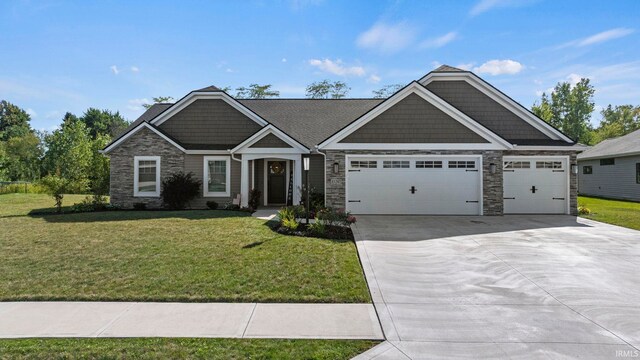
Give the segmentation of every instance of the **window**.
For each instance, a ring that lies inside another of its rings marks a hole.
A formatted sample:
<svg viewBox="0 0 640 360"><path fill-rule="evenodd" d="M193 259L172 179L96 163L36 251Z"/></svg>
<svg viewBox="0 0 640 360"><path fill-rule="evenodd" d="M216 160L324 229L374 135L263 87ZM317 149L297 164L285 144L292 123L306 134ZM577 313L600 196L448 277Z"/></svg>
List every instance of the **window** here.
<svg viewBox="0 0 640 360"><path fill-rule="evenodd" d="M442 161L416 161L416 168L442 168Z"/></svg>
<svg viewBox="0 0 640 360"><path fill-rule="evenodd" d="M383 168L409 168L410 166L410 161L397 161L393 160L395 161L383 161Z"/></svg>
<svg viewBox="0 0 640 360"><path fill-rule="evenodd" d="M451 168L475 168L475 161L449 161L448 163L448 167Z"/></svg>
<svg viewBox="0 0 640 360"><path fill-rule="evenodd" d="M639 184L640 184L640 163L636 163L636 183Z"/></svg>
<svg viewBox="0 0 640 360"><path fill-rule="evenodd" d="M560 161L537 161L536 164L536 168L539 169L562 169L562 162Z"/></svg>
<svg viewBox="0 0 640 360"><path fill-rule="evenodd" d="M203 187L204 197L221 197L230 196L230 164L229 157L221 156L204 156Z"/></svg>
<svg viewBox="0 0 640 360"><path fill-rule="evenodd" d="M377 161L351 161L350 164L351 164L351 168L377 168Z"/></svg>
<svg viewBox="0 0 640 360"><path fill-rule="evenodd" d="M583 166L583 174L592 174L593 170L592 171L592 166Z"/></svg>
<svg viewBox="0 0 640 360"><path fill-rule="evenodd" d="M530 167L530 162L528 161L505 161L504 164L503 169L529 169Z"/></svg>
<svg viewBox="0 0 640 360"><path fill-rule="evenodd" d="M604 159L600 159L600 165L603 166L611 165L615 165L615 159L613 158L608 158Z"/></svg>
<svg viewBox="0 0 640 360"><path fill-rule="evenodd" d="M134 156L134 197L156 197L160 196L160 156Z"/></svg>

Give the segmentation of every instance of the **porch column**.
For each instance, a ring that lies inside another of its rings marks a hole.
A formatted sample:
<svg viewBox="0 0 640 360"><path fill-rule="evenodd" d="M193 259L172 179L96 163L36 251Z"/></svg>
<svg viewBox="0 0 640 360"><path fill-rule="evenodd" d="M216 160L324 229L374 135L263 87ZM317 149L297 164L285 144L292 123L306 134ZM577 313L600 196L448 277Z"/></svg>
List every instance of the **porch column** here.
<svg viewBox="0 0 640 360"><path fill-rule="evenodd" d="M297 156L294 160L294 177L293 181L294 188L293 201L293 205L298 205L301 200L302 178L302 156Z"/></svg>
<svg viewBox="0 0 640 360"><path fill-rule="evenodd" d="M241 207L248 207L248 198L250 189L249 188L250 183L249 182L249 161L247 155L242 155L241 166L241 188L240 186L241 192Z"/></svg>

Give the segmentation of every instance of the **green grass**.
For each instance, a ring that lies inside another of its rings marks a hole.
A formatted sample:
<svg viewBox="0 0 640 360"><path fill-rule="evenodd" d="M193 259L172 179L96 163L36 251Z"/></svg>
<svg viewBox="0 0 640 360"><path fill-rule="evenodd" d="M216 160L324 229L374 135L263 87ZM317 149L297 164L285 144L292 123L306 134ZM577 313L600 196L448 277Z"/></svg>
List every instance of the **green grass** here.
<svg viewBox="0 0 640 360"><path fill-rule="evenodd" d="M374 346L379 342L371 341L337 340L286 340L264 339L198 339L136 338L132 339L89 338L85 339L34 339L0 340L0 359L167 359L313 359L348 359Z"/></svg>
<svg viewBox="0 0 640 360"><path fill-rule="evenodd" d="M213 211L120 211L68 214L29 215L35 208L39 212L52 206L54 201L45 195L33 194L7 194L0 197L0 301L25 300L163 301L208 302L226 301L239 302L371 302L353 242L286 236L271 231L263 221L239 212ZM68 206L85 198L80 195L67 195L63 205Z"/></svg>
<svg viewBox="0 0 640 360"><path fill-rule="evenodd" d="M588 215L580 215L583 217L607 223L634 229L640 230L640 203L636 202L613 200L580 196L578 200L578 204L586 207L592 211L592 214Z"/></svg>

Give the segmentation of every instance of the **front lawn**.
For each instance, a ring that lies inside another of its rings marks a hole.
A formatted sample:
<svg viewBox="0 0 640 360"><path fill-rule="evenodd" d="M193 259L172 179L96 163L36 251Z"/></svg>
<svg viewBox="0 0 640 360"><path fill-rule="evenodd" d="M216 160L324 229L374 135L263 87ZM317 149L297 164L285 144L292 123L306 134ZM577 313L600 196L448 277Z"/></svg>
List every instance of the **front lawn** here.
<svg viewBox="0 0 640 360"><path fill-rule="evenodd" d="M586 206L593 213L589 215L580 215L583 217L603 222L625 227L640 230L640 203L627 201L612 200L580 196L578 200L579 205Z"/></svg>
<svg viewBox="0 0 640 360"><path fill-rule="evenodd" d="M90 213L34 215L31 210L51 207L54 201L45 195L33 194L7 194L0 197L0 301L23 300L164 301L223 302L371 302L353 242L289 236L274 233L263 221L239 212L201 210L195 211L115 211ZM66 196L64 206L80 201L84 196Z"/></svg>
<svg viewBox="0 0 640 360"><path fill-rule="evenodd" d="M0 359L170 359L328 359L350 359L374 346L379 342L362 340L287 340L265 339L215 339L155 338L132 338L118 339L114 338L54 339L28 339L0 340Z"/></svg>

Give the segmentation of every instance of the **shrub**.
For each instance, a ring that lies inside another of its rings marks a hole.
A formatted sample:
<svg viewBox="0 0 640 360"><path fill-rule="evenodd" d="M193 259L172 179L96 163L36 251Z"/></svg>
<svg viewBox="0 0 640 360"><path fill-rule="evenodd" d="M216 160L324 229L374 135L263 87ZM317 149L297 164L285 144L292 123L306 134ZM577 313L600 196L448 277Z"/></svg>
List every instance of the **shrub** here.
<svg viewBox="0 0 640 360"><path fill-rule="evenodd" d="M106 201L106 196L98 194L94 194L85 198L82 202L74 204L71 208L71 212L80 212L103 211L107 209L109 205Z"/></svg>
<svg viewBox="0 0 640 360"><path fill-rule="evenodd" d="M317 212L316 217L316 221L324 223L325 225L334 226L348 226L351 224L356 222L355 216L351 215L350 212L346 212L342 209L325 208Z"/></svg>
<svg viewBox="0 0 640 360"><path fill-rule="evenodd" d="M297 230L298 226L296 210L296 207L283 207L278 213L278 217L280 221L281 226L291 231Z"/></svg>
<svg viewBox="0 0 640 360"><path fill-rule="evenodd" d="M581 215L589 215L593 212L590 209L583 205L578 205L578 214Z"/></svg>
<svg viewBox="0 0 640 360"><path fill-rule="evenodd" d="M194 178L192 173L185 174L182 172L177 172L162 181L162 188L161 195L163 203L170 209L182 209L193 199L198 196L200 189L201 181Z"/></svg>
<svg viewBox="0 0 640 360"><path fill-rule="evenodd" d="M52 196L55 201L56 211L61 214L62 211L62 203L65 193L81 192L86 190L87 186L86 181L72 181L56 175L49 175L39 180L39 185L45 189L46 193Z"/></svg>
<svg viewBox="0 0 640 360"><path fill-rule="evenodd" d="M315 213L319 211L325 207L324 198L324 194L318 191L314 188L311 188L309 196L310 196L310 207L311 211Z"/></svg>
<svg viewBox="0 0 640 360"><path fill-rule="evenodd" d="M257 209L259 205L259 201L261 194L261 192L257 189L252 189L251 191L250 189L248 201L249 208L256 209Z"/></svg>
<svg viewBox="0 0 640 360"><path fill-rule="evenodd" d="M218 208L218 203L214 201L207 201L206 204L209 209L214 210Z"/></svg>
<svg viewBox="0 0 640 360"><path fill-rule="evenodd" d="M316 221L308 225L308 230L315 235L319 236L323 236L325 235L327 231L327 227L323 222L316 219Z"/></svg>
<svg viewBox="0 0 640 360"><path fill-rule="evenodd" d="M41 184L37 183L18 182L16 183L0 183L0 194L21 193L45 194L48 192Z"/></svg>
<svg viewBox="0 0 640 360"><path fill-rule="evenodd" d="M146 203L140 202L135 202L137 203L133 203L133 208L136 210L146 210Z"/></svg>
<svg viewBox="0 0 640 360"><path fill-rule="evenodd" d="M233 202L228 202L224 205L223 209L226 210L231 210L233 211L240 210L240 206L232 203Z"/></svg>

